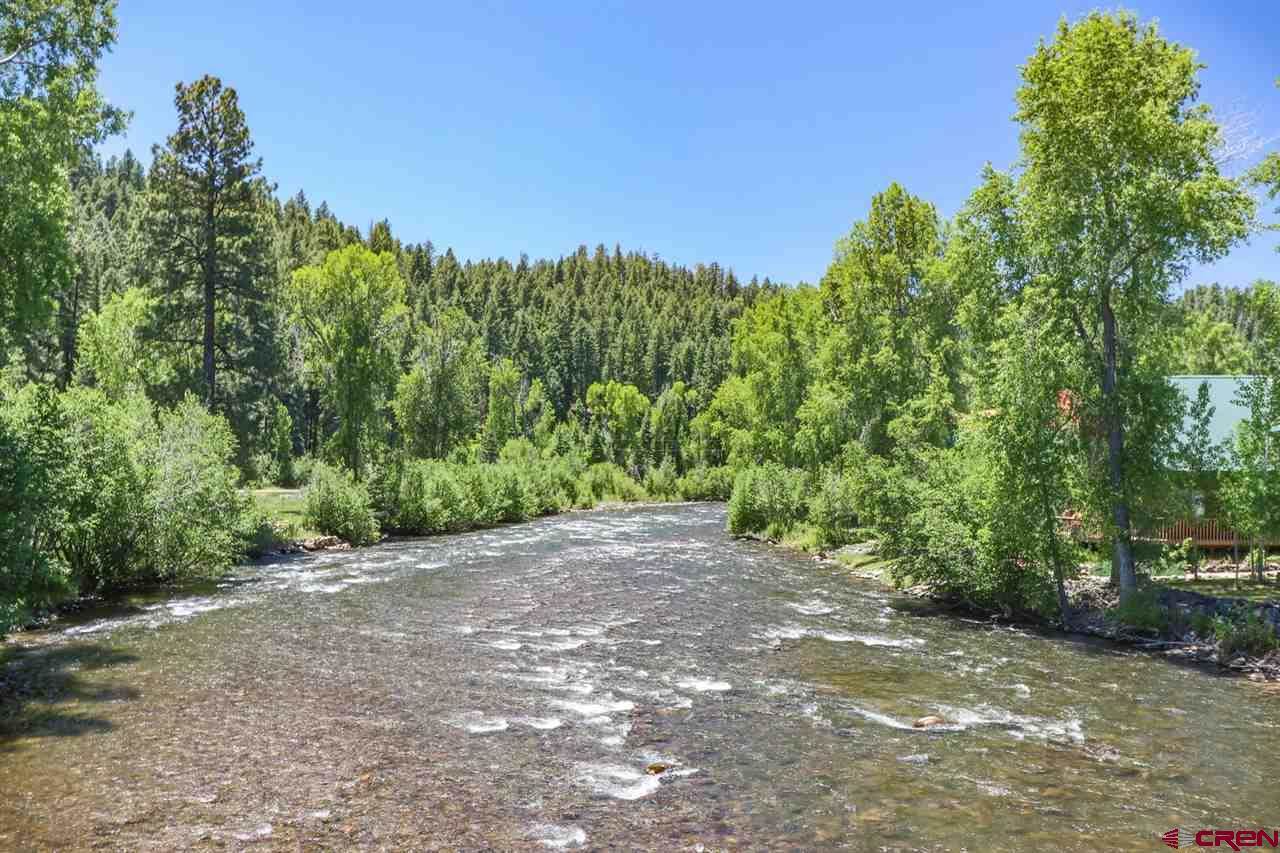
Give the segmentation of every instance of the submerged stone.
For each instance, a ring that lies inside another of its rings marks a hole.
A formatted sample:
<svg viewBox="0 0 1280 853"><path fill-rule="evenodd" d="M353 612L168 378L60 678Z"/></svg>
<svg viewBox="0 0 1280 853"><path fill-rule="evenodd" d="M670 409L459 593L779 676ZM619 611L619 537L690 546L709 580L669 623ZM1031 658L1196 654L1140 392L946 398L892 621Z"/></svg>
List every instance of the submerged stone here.
<svg viewBox="0 0 1280 853"><path fill-rule="evenodd" d="M924 729L947 724L947 720L941 716L935 715L928 715L915 720L913 724L913 728Z"/></svg>

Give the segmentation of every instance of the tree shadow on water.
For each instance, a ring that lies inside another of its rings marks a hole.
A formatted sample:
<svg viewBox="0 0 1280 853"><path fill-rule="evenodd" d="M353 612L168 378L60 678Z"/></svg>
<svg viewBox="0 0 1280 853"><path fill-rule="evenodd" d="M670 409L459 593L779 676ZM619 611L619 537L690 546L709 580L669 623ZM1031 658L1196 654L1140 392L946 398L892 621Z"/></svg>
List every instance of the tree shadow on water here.
<svg viewBox="0 0 1280 853"><path fill-rule="evenodd" d="M1098 660L1131 661L1143 658L1176 668L1192 670L1213 678L1231 678L1236 675L1214 663L1191 657L1163 654L1166 646L1160 645L1144 648L1141 644L1077 631L1064 631L1059 627L1031 621L1031 617L1002 619L955 604L927 599L905 598L890 602L889 606L899 615L910 618L921 618L945 622L949 628L959 634L990 633L1015 634L1048 642ZM1028 656L1040 656L1041 650L1029 645L1026 650Z"/></svg>
<svg viewBox="0 0 1280 853"><path fill-rule="evenodd" d="M0 752L13 750L16 740L33 737L67 737L111 730L112 722L87 712L85 705L135 699L140 695L133 687L102 683L93 675L111 667L135 662L137 657L102 644L81 642L37 647L0 646Z"/></svg>

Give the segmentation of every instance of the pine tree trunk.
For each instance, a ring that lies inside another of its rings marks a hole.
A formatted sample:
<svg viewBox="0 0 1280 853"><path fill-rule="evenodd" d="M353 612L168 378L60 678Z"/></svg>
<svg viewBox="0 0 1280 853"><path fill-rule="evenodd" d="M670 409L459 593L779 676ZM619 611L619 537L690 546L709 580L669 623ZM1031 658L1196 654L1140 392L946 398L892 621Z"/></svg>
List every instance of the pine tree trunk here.
<svg viewBox="0 0 1280 853"><path fill-rule="evenodd" d="M211 276L206 276L203 291L203 377L205 392L205 405L210 411L214 410L216 391L216 371L214 355L215 337L215 296L214 285Z"/></svg>
<svg viewBox="0 0 1280 853"><path fill-rule="evenodd" d="M206 408L210 411L214 410L216 399L215 327L216 271L216 226L212 196L205 211L204 256L202 266L203 288L203 337L202 341L203 359L202 367Z"/></svg>

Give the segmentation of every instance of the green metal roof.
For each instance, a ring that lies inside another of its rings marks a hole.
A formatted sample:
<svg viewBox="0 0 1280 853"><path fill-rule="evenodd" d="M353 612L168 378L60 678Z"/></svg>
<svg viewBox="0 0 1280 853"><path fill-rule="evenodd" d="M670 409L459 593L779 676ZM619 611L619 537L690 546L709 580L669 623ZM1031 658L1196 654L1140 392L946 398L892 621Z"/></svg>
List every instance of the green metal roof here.
<svg viewBox="0 0 1280 853"><path fill-rule="evenodd" d="M1238 404L1235 399L1240 385L1254 377L1247 375L1175 375L1169 377L1171 383L1182 392L1189 402L1194 401L1198 393L1199 386L1203 383L1208 384L1210 403L1215 408L1210 423L1211 438L1216 443L1223 443L1232 440L1237 424L1248 417L1248 409ZM1184 420L1184 429L1189 425Z"/></svg>

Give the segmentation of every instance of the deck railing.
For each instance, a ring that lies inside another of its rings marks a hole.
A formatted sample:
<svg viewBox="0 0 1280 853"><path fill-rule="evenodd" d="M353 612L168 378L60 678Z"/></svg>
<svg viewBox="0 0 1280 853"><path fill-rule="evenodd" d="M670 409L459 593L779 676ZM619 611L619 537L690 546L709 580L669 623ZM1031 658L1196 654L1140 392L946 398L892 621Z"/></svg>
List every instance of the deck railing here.
<svg viewBox="0 0 1280 853"><path fill-rule="evenodd" d="M1244 539L1237 536L1236 532L1224 522L1215 518L1181 519L1154 527L1136 530L1134 534L1135 540L1157 541L1172 544L1178 544L1189 539L1199 548L1229 548L1237 544L1242 548L1248 547ZM1058 516L1064 532L1080 541L1096 542L1102 537L1097 530L1086 530L1079 515L1069 512ZM1280 547L1280 538L1273 535L1267 537L1267 547Z"/></svg>

